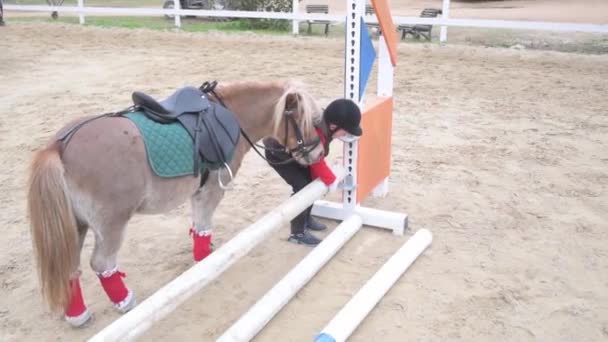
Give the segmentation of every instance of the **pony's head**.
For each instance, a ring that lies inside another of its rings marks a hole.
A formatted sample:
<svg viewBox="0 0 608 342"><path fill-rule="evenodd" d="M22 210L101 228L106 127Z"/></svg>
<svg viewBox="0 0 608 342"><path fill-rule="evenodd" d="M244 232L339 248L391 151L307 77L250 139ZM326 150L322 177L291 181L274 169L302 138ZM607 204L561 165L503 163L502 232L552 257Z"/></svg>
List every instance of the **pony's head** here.
<svg viewBox="0 0 608 342"><path fill-rule="evenodd" d="M321 119L321 111L311 95L305 91L301 85L293 82L287 82L285 85L285 91L278 101L275 107L274 118L274 137L287 148L297 162L303 165L308 165L317 162L322 157L324 152L320 137L318 135L315 128L315 123Z"/></svg>

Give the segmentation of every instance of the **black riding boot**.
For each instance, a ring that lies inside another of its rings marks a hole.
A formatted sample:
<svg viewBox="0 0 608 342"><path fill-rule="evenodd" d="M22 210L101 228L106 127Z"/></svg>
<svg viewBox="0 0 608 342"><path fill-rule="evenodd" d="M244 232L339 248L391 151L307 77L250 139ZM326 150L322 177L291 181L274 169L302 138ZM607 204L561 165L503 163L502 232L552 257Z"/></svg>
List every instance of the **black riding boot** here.
<svg viewBox="0 0 608 342"><path fill-rule="evenodd" d="M298 244L302 244L311 246L315 246L319 244L322 240L312 235L309 231L305 229L308 214L306 210L299 215L291 221L291 234L288 241Z"/></svg>
<svg viewBox="0 0 608 342"><path fill-rule="evenodd" d="M311 214L312 207L310 207L305 211L306 215L306 228L307 228L314 231L322 231L327 229L326 225L316 220Z"/></svg>

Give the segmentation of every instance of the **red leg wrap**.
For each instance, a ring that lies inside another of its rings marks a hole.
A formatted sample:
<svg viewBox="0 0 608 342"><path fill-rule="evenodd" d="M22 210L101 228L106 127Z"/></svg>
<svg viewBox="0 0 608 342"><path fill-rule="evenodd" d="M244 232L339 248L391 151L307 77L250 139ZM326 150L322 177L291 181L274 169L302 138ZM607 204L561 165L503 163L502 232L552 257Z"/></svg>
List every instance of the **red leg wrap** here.
<svg viewBox="0 0 608 342"><path fill-rule="evenodd" d="M102 286L110 299L113 303L117 304L121 302L126 298L128 294L128 290L123 281L122 278L127 276L122 272L117 271L107 277L102 276L104 275L98 275Z"/></svg>
<svg viewBox="0 0 608 342"><path fill-rule="evenodd" d="M190 234L193 238L193 257L196 262L198 262L202 260L206 257L211 253L211 238L212 238L211 234L200 236L194 229L190 229Z"/></svg>
<svg viewBox="0 0 608 342"><path fill-rule="evenodd" d="M71 293L71 297L70 302L68 306L65 310L65 315L69 317L77 317L83 314L87 309L83 298L79 281L79 278L75 278L70 280Z"/></svg>

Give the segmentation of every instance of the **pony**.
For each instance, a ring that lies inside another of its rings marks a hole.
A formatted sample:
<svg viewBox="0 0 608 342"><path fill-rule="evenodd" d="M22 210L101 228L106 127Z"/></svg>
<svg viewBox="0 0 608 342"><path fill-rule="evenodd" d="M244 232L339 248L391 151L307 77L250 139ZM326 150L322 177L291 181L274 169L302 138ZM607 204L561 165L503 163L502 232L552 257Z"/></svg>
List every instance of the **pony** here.
<svg viewBox="0 0 608 342"><path fill-rule="evenodd" d="M80 255L86 234L90 229L94 234L95 240L90 266L97 275L105 291L117 310L124 313L136 306L135 296L122 280L125 275L117 267L117 254L122 244L126 225L134 214L159 214L175 208L190 198L192 207L192 220L193 258L198 262L211 253L212 220L213 214L224 194L225 188L221 182L221 170L209 170L201 187L201 174L168 178L158 177L149 166L144 142L139 130L130 119L120 116L104 116L94 120L80 118L64 126L46 146L35 153L30 167L27 200L34 254L42 294L51 310L63 310L65 319L73 326L78 327L86 323L91 315L84 302L80 285ZM245 155L263 137L274 137L293 153L296 161L305 166L320 160L323 153L322 144L309 143L318 139L314 126L321 116L320 108L302 85L291 81L242 81L233 83L220 84L207 96L211 102L220 103L234 114L246 139L240 139L228 167L236 174ZM68 143L59 138L67 131L73 131Z"/></svg>

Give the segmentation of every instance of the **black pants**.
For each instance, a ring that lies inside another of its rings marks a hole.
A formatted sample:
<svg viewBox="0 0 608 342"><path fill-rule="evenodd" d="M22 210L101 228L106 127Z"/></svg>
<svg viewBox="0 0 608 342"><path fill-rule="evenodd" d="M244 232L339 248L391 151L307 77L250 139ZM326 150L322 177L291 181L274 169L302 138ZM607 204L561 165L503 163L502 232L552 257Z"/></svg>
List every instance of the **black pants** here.
<svg viewBox="0 0 608 342"><path fill-rule="evenodd" d="M307 185L312 182L312 179L309 167L301 165L294 161L288 163L276 165L272 163L279 163L287 160L291 158L290 154L284 151L284 147L274 139L266 138L268 139L264 139L264 144L267 148L265 151L266 158L271 162L270 165L292 188L293 194L299 191ZM291 221L291 233L295 234L304 232L306 223L312 209L312 206L305 210Z"/></svg>

